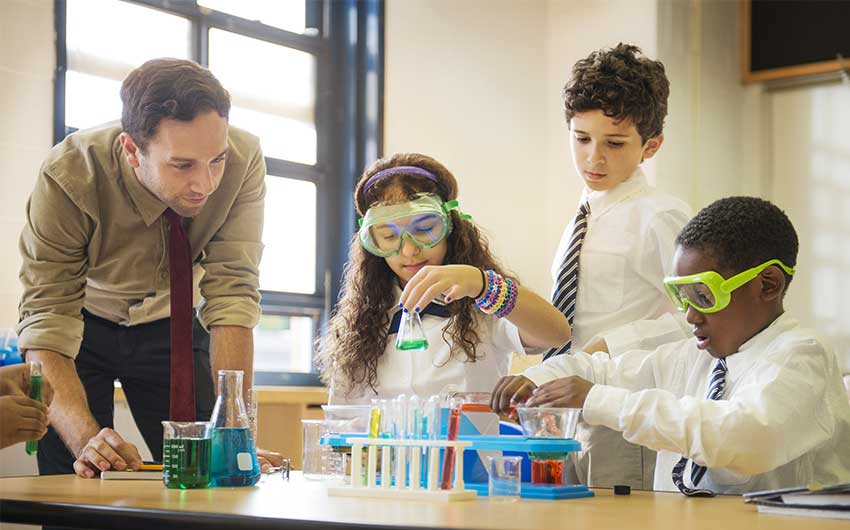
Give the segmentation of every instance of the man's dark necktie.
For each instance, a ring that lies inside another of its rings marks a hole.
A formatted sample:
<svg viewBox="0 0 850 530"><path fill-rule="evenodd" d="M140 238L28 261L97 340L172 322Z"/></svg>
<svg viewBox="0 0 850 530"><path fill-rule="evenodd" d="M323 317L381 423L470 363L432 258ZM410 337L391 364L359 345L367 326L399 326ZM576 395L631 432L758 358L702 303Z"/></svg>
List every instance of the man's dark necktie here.
<svg viewBox="0 0 850 530"><path fill-rule="evenodd" d="M572 329L574 319L577 297L580 252L587 229L587 223L590 212L589 203L583 202L580 207L573 224L573 232L555 283L552 298L552 304L566 316L569 324ZM570 352L572 343L572 337L568 342L559 347L551 349L544 353L544 360L554 356Z"/></svg>
<svg viewBox="0 0 850 530"><path fill-rule="evenodd" d="M726 376L728 369L725 359L719 359L716 364L711 376L708 392L706 398L710 400L719 400L723 397L726 386ZM684 495L696 497L712 497L716 495L713 491L706 489L697 489L691 488L685 485L683 479L684 472L689 458L683 456L674 467L672 471L672 478L674 483L677 487ZM699 465L692 462L691 477L693 485L697 486L708 469L704 466Z"/></svg>
<svg viewBox="0 0 850 530"><path fill-rule="evenodd" d="M194 365L192 328L193 322L193 282L190 244L180 216L171 209L166 209L165 214L170 226L169 250L170 288L170 396L169 417L171 421L195 421Z"/></svg>

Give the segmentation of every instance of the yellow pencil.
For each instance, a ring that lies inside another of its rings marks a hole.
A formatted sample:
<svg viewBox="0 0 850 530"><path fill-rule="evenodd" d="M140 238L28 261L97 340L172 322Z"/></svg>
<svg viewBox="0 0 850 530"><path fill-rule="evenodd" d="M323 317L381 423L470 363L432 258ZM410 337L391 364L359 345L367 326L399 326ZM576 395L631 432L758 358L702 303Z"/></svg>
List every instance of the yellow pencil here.
<svg viewBox="0 0 850 530"><path fill-rule="evenodd" d="M139 468L138 467L138 471L162 471L163 469L163 465L161 464L141 464Z"/></svg>

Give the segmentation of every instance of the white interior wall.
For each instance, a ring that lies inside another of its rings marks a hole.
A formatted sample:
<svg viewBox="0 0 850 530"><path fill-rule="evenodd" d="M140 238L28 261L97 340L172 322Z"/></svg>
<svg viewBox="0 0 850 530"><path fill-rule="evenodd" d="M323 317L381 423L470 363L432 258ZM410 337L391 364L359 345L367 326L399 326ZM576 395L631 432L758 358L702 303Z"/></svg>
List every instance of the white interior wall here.
<svg viewBox="0 0 850 530"><path fill-rule="evenodd" d="M543 76L545 69L545 12L537 2L508 0L391 0L386 4L385 154L416 151L434 157L442 163L458 178L461 208L491 237L494 253L528 284L539 288L547 285L545 272L536 266L538 256L548 251L548 245L538 237L542 223L539 215L540 191L543 187L544 158L540 147L546 137L541 128L547 109Z"/></svg>
<svg viewBox="0 0 850 530"><path fill-rule="evenodd" d="M55 67L53 6L52 0L7 0L0 3L0 114L3 118L3 125L0 129L0 195L5 205L0 211L0 279L0 327L13 327L17 322L17 306L21 291L17 278L21 262L17 247L18 236L24 223L25 203L31 191L43 157L52 144L53 71Z"/></svg>
<svg viewBox="0 0 850 530"><path fill-rule="evenodd" d="M786 297L786 305L805 325L813 327L829 338L839 353L843 355L845 372L850 374L850 314L843 303L850 299L850 205L850 83L772 91L764 95L770 107L771 127L766 131L771 141L771 177L768 196L785 210L795 225L800 243L796 274Z"/></svg>

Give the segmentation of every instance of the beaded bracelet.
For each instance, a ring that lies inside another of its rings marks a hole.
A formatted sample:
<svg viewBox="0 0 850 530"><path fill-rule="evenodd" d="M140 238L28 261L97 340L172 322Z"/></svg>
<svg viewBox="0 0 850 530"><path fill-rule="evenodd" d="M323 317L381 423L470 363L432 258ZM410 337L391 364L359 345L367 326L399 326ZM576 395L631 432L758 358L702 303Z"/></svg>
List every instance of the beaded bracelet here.
<svg viewBox="0 0 850 530"><path fill-rule="evenodd" d="M509 283L509 288L510 290L509 295L506 301L494 315L499 318L503 318L509 314L514 309L518 295L518 288L516 282L509 278L505 280Z"/></svg>
<svg viewBox="0 0 850 530"><path fill-rule="evenodd" d="M483 295L476 299L476 305L485 312L494 304L500 288L501 283L501 276L490 270L486 271L487 277L487 287Z"/></svg>
<svg viewBox="0 0 850 530"><path fill-rule="evenodd" d="M499 318L507 316L513 309L516 303L518 292L518 287L515 281L510 278L506 278L492 270L486 270L486 276L487 284L481 295L475 299L476 306L484 313L494 315Z"/></svg>

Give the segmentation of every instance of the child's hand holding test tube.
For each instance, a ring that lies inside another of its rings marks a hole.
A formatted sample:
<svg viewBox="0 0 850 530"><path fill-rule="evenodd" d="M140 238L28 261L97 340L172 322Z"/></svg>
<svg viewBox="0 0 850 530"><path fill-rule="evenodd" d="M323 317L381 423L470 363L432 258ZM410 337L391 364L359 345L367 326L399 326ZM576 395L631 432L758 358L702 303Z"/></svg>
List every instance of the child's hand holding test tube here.
<svg viewBox="0 0 850 530"><path fill-rule="evenodd" d="M41 380L40 390L40 399L31 398L30 366L25 364L0 368L0 448L9 446L25 441L37 440L43 437L46 432L48 424L48 406L52 399L53 391L46 380Z"/></svg>

